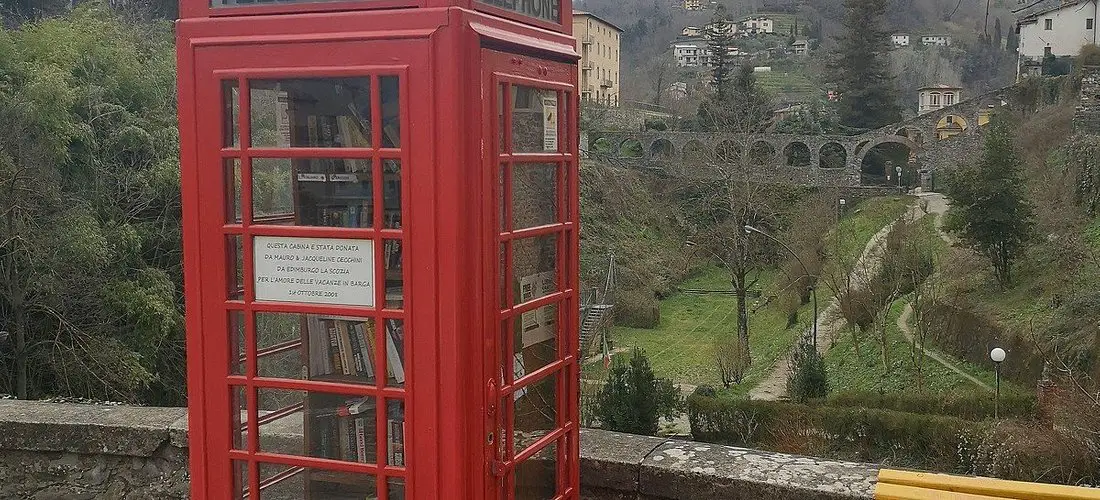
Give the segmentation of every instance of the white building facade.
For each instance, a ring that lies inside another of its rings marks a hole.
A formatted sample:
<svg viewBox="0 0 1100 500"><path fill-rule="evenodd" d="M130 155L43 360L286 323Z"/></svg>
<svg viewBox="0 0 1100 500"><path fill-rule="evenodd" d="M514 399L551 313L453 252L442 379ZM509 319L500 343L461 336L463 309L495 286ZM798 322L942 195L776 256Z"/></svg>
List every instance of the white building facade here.
<svg viewBox="0 0 1100 500"><path fill-rule="evenodd" d="M775 24L772 19L765 17L752 17L741 22L741 29L748 34L770 34L775 32Z"/></svg>
<svg viewBox="0 0 1100 500"><path fill-rule="evenodd" d="M1056 56L1076 56L1084 45L1098 43L1096 26L1098 2L1094 0L1076 1L1069 0L1035 11L1017 21L1017 27L1019 34L1019 54L1021 58L1040 60L1048 54Z"/></svg>
<svg viewBox="0 0 1100 500"><path fill-rule="evenodd" d="M705 66L708 64L710 56L710 48L706 41L686 41L674 43L673 48L674 56L679 67L691 68Z"/></svg>
<svg viewBox="0 0 1100 500"><path fill-rule="evenodd" d="M922 45L929 46L947 46L951 45L952 40L950 36L944 35L921 35L921 41Z"/></svg>
<svg viewBox="0 0 1100 500"><path fill-rule="evenodd" d="M899 33L891 35L891 41L895 47L906 47L910 45L910 36L911 35Z"/></svg>
<svg viewBox="0 0 1100 500"><path fill-rule="evenodd" d="M918 109L918 116L947 107L954 105L962 100L962 88L946 85L936 85L918 89L919 98Z"/></svg>

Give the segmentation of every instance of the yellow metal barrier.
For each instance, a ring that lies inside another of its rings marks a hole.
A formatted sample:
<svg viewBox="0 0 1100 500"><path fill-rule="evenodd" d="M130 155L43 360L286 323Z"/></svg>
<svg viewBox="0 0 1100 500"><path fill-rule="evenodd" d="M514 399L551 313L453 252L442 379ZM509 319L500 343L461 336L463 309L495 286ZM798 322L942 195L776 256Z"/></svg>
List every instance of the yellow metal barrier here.
<svg viewBox="0 0 1100 500"><path fill-rule="evenodd" d="M966 477L941 474L882 469L879 474L875 495L877 500L1007 500L1100 500L1100 489L1003 480L978 477Z"/></svg>

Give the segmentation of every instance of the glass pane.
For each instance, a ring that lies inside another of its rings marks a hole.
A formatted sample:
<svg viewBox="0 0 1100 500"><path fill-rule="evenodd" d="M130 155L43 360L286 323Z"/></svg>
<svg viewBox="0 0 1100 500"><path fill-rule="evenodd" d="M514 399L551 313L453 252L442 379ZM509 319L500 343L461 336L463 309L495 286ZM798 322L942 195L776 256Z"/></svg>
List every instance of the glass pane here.
<svg viewBox="0 0 1100 500"><path fill-rule="evenodd" d="M383 191L384 213L384 223L383 227L389 229L399 229L402 227L401 214L402 207L401 192L401 164L399 160L391 159L383 160Z"/></svg>
<svg viewBox="0 0 1100 500"><path fill-rule="evenodd" d="M388 319L385 321L386 327L385 331L386 353L387 387L403 387L405 382L405 361L404 340L405 334L403 320L397 319Z"/></svg>
<svg viewBox="0 0 1100 500"><path fill-rule="evenodd" d="M235 158L225 160L226 209L226 221L240 223L242 219L241 204L241 184L242 176L240 159Z"/></svg>
<svg viewBox="0 0 1100 500"><path fill-rule="evenodd" d="M405 500L405 482L403 478L392 477L387 479L388 491L387 495L390 500Z"/></svg>
<svg viewBox="0 0 1100 500"><path fill-rule="evenodd" d="M223 113L223 147L239 147L239 86L237 80L223 80L222 85Z"/></svg>
<svg viewBox="0 0 1100 500"><path fill-rule="evenodd" d="M333 381L367 384L374 384L376 356L374 319L352 317L290 313L256 313L257 363L258 376L263 377Z"/></svg>
<svg viewBox="0 0 1100 500"><path fill-rule="evenodd" d="M248 462L235 460L232 462L233 474L233 499L243 499L247 493L249 482L249 472Z"/></svg>
<svg viewBox="0 0 1100 500"><path fill-rule="evenodd" d="M386 288L385 307L392 309L401 309L403 305L403 265L402 244L400 240L385 240L383 246L384 259L386 282Z"/></svg>
<svg viewBox="0 0 1100 500"><path fill-rule="evenodd" d="M375 463L377 454L376 398L369 396L357 396L265 388L258 388L257 393L260 405L259 436L259 451L332 459L352 462Z"/></svg>
<svg viewBox="0 0 1100 500"><path fill-rule="evenodd" d="M402 467L405 465L405 449L404 445L405 429L405 409L403 400L387 400L387 419L386 423L387 435L387 464Z"/></svg>
<svg viewBox="0 0 1100 500"><path fill-rule="evenodd" d="M505 100L504 95L507 84L500 84L497 89L497 119L498 135L497 152L502 153L506 151L506 147L504 129L505 131L504 118L505 114L504 104Z"/></svg>
<svg viewBox="0 0 1100 500"><path fill-rule="evenodd" d="M557 495L557 451L558 443L554 441L517 466L514 473L515 485L515 500L551 500Z"/></svg>
<svg viewBox="0 0 1100 500"><path fill-rule="evenodd" d="M557 342L559 325L557 304L550 304L522 314L518 317L511 319L513 340L513 351L512 355L516 358L514 362L522 364L524 374L533 372L557 360ZM521 375L519 370L517 370L517 380Z"/></svg>
<svg viewBox="0 0 1100 500"><path fill-rule="evenodd" d="M243 258L243 237L240 235L229 235L226 237L227 265L226 269L227 275L227 300L243 300L244 283Z"/></svg>
<svg viewBox="0 0 1100 500"><path fill-rule="evenodd" d="M372 475L337 472L305 467L299 467L268 463L260 463L258 468L260 476L261 500L300 500L304 499L327 500L377 499L376 477Z"/></svg>
<svg viewBox="0 0 1100 500"><path fill-rule="evenodd" d="M245 317L243 311L229 311L228 326L230 344L230 368L229 373L232 375L245 375L245 358L246 354L245 349Z"/></svg>
<svg viewBox="0 0 1100 500"><path fill-rule="evenodd" d="M370 147L371 129L370 77L350 78L297 79L277 80L250 80L250 120L252 147Z"/></svg>
<svg viewBox="0 0 1100 500"><path fill-rule="evenodd" d="M559 152L558 137L559 122L557 94L555 91L538 89L524 86L512 86L512 131L513 153L555 153Z"/></svg>
<svg viewBox="0 0 1100 500"><path fill-rule="evenodd" d="M247 449L247 427L245 423L247 420L248 412L246 396L246 388L241 386L232 386L230 391L231 402L232 424L233 448L241 450Z"/></svg>
<svg viewBox="0 0 1100 500"><path fill-rule="evenodd" d="M401 147L400 133L401 129L400 112L400 85L399 78L395 76L381 76L380 81L382 116L382 147L391 148L397 148Z"/></svg>
<svg viewBox="0 0 1100 500"><path fill-rule="evenodd" d="M257 224L290 224L304 226L356 227L372 227L374 212L370 159L264 159L258 158L253 160L253 216Z"/></svg>
<svg viewBox="0 0 1100 500"><path fill-rule="evenodd" d="M513 393L514 406L513 449L514 454L518 454L554 430L557 424L557 408L556 399L557 383L560 372L555 373L522 388Z"/></svg>
<svg viewBox="0 0 1100 500"><path fill-rule="evenodd" d="M557 245L558 235L551 235L513 240L513 282L514 304L521 304L540 298L558 291L556 265Z"/></svg>
<svg viewBox="0 0 1100 500"><path fill-rule="evenodd" d="M550 163L539 163L535 164L515 164L512 171L512 204L513 230L545 225L557 222L557 207L559 199L557 185L557 165Z"/></svg>

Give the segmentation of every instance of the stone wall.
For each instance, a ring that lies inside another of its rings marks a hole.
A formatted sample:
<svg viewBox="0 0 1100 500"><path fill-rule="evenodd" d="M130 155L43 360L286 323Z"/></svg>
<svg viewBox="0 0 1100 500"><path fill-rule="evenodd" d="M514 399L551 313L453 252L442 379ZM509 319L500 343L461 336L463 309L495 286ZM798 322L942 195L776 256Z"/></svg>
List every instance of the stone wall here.
<svg viewBox="0 0 1100 500"><path fill-rule="evenodd" d="M1078 105L1076 106L1073 123L1074 132L1093 135L1100 134L1100 66L1089 66L1082 68L1082 78Z"/></svg>
<svg viewBox="0 0 1100 500"><path fill-rule="evenodd" d="M188 497L186 409L180 408L156 408L121 406L61 404L28 401L0 400L0 497L40 500L133 499L183 499ZM872 499L878 469L873 465L824 460L678 440L630 435L597 430L581 431L581 478L583 500L674 500L705 499L829 500Z"/></svg>

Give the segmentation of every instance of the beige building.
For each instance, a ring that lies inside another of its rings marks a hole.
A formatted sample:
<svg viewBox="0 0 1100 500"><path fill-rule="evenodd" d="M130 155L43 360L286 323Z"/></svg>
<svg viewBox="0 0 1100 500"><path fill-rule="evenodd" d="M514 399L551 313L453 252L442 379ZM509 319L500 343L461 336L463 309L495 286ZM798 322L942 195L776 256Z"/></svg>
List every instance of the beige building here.
<svg viewBox="0 0 1100 500"><path fill-rule="evenodd" d="M574 11L573 22L573 34L577 41L577 49L581 56L581 65L580 88L582 100L591 101L610 106L619 106L620 72L620 41L622 30L613 24L588 12Z"/></svg>

